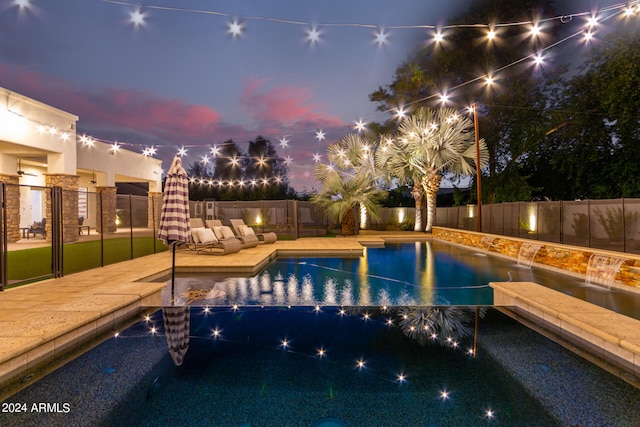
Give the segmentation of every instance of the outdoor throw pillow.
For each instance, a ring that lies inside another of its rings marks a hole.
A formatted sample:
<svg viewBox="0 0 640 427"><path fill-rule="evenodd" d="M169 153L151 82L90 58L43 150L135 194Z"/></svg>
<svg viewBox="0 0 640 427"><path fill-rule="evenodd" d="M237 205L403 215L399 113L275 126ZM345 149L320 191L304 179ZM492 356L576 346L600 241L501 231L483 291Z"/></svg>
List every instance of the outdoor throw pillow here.
<svg viewBox="0 0 640 427"><path fill-rule="evenodd" d="M191 230L192 238L195 244L196 243L201 243L201 240L197 231L204 228L192 228Z"/></svg>
<svg viewBox="0 0 640 427"><path fill-rule="evenodd" d="M218 239L223 239L224 237L223 233L222 232L222 227L220 226L215 226L214 225L213 230L215 234Z"/></svg>
<svg viewBox="0 0 640 427"><path fill-rule="evenodd" d="M247 226L242 226L244 227L241 227L242 234L245 236L253 236L255 235L254 231L251 227Z"/></svg>
<svg viewBox="0 0 640 427"><path fill-rule="evenodd" d="M221 227L223 235L225 239L235 238L235 236L232 230L227 226L223 226Z"/></svg>
<svg viewBox="0 0 640 427"><path fill-rule="evenodd" d="M215 242L218 240L215 235L213 230L206 228L201 228L199 229L198 230L198 235L200 239L201 243L208 243Z"/></svg>

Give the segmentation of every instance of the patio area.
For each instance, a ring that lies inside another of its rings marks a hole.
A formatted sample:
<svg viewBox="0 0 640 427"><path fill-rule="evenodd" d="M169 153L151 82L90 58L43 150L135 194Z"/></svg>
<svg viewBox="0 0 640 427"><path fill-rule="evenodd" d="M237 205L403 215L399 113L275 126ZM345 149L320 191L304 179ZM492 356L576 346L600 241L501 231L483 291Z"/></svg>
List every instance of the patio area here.
<svg viewBox="0 0 640 427"><path fill-rule="evenodd" d="M148 277L166 274L171 269L171 253L167 251L96 269L9 289L0 294L0 382L3 386L0 400L5 399L12 390L21 388L36 380L39 375L55 368L60 358L81 351L120 330L128 319L161 306L160 294L165 283L139 281ZM412 241L430 239L429 235L406 232L375 232L369 231L353 237L311 238L288 241L280 241L270 245L262 245L223 256L214 256L183 250L177 251L176 266L181 271L209 271L253 274L278 256L306 255L311 256L360 256L365 246L383 246L385 241ZM624 341L625 356L635 371L636 379L626 379L637 382L640 370L640 321L606 310L597 319L589 314L594 310L592 305L570 297L557 298L557 292L535 286L509 284L510 299L495 301L506 306L518 305L545 306L562 322L562 327L575 329L575 318L596 337L608 337L592 345L609 348L615 342L619 345Z"/></svg>

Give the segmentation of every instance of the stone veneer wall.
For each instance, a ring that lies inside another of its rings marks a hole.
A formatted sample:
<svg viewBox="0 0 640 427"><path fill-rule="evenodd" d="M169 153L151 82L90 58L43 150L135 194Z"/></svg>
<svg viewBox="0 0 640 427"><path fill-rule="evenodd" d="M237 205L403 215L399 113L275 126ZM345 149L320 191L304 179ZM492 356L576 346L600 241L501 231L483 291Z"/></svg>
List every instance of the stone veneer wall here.
<svg viewBox="0 0 640 427"><path fill-rule="evenodd" d="M155 221L155 229L157 230L160 222L160 218L162 209L162 204L163 192L148 192L148 227L153 229L154 225L154 219Z"/></svg>
<svg viewBox="0 0 640 427"><path fill-rule="evenodd" d="M98 233L115 233L117 228L116 222L117 212L117 194L116 196L117 188L115 187L96 187L96 211L98 215L101 211L100 203L102 198L102 225L99 217L96 219L96 229ZM100 228L104 226L104 230Z"/></svg>
<svg viewBox="0 0 640 427"><path fill-rule="evenodd" d="M78 197L79 177L75 175L53 174L45 174L45 182L47 187L61 187L63 191L62 194L62 223L63 243L75 242L79 240L78 217ZM47 191L46 202L46 213L47 221L46 225L47 241L51 241L51 220L52 216L51 203L51 193Z"/></svg>
<svg viewBox="0 0 640 427"><path fill-rule="evenodd" d="M529 240L462 230L451 229L440 227L433 227L433 237L441 240L472 247L513 258L517 260L520 248L524 242L533 243L541 246L533 261L536 263L567 271L574 274L585 275L590 257L594 254L610 255L625 260L615 278L617 282L640 290L640 257L629 254L565 245L534 240ZM493 238L489 247L487 237Z"/></svg>
<svg viewBox="0 0 640 427"><path fill-rule="evenodd" d="M9 243L16 242L21 238L20 229L20 197L19 176L13 175L0 174L0 180L9 185L5 186L5 194L6 198L5 205L7 221L7 238Z"/></svg>

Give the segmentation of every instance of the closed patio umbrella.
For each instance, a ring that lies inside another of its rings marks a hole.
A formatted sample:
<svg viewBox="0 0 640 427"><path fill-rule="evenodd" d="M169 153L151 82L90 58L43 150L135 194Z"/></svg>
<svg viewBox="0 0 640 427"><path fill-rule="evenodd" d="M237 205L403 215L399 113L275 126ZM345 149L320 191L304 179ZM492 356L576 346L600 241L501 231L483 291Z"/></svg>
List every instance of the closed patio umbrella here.
<svg viewBox="0 0 640 427"><path fill-rule="evenodd" d="M171 285L171 307L163 307L163 316L165 328L165 333L171 357L177 366L181 365L188 348L189 336L189 307L174 307L175 277L175 258L176 246L182 242L188 242L190 238L190 222L188 182L187 174L179 157L174 157L166 178L163 196L162 208L158 234L158 238L172 248Z"/></svg>

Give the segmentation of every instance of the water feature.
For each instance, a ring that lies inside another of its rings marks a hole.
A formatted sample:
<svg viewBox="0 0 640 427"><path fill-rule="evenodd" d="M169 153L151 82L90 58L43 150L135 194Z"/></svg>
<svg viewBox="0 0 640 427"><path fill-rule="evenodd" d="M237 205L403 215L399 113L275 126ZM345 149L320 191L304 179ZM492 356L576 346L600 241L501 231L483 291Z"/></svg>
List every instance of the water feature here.
<svg viewBox="0 0 640 427"><path fill-rule="evenodd" d="M615 282L615 277L621 266L625 261L625 259L612 256L597 254L592 254L589 260L586 272L585 283L593 285L599 285L611 289L612 284Z"/></svg>
<svg viewBox="0 0 640 427"><path fill-rule="evenodd" d="M542 246L542 245L531 243L524 242L520 247L517 264L524 267L531 268L536 255Z"/></svg>
<svg viewBox="0 0 640 427"><path fill-rule="evenodd" d="M484 235L481 240L481 247L484 249L485 253L488 253L493 243L496 238L495 236L488 235Z"/></svg>

